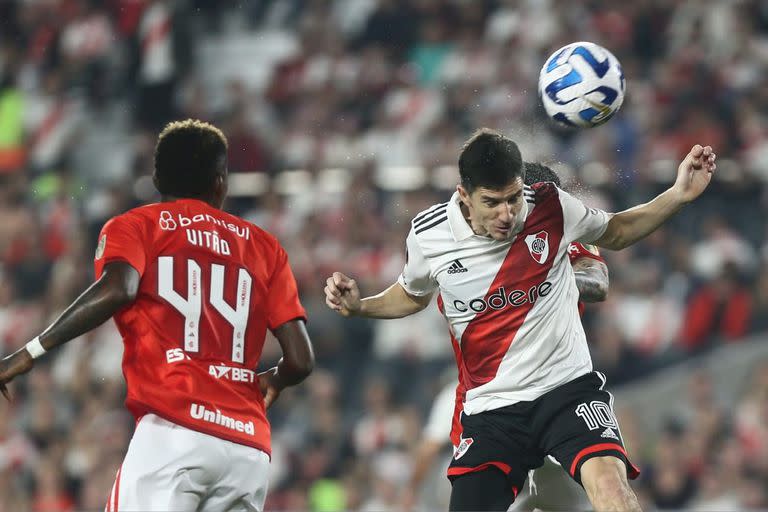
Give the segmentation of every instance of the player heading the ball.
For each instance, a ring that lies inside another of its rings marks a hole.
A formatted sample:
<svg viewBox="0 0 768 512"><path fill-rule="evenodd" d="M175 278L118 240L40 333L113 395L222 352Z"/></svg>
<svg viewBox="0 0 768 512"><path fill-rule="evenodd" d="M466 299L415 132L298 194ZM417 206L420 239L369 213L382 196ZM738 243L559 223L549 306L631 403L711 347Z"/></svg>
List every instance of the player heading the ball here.
<svg viewBox="0 0 768 512"><path fill-rule="evenodd" d="M337 271L325 281L326 305L345 316L357 315L373 318L401 318L426 308L437 291L437 305L447 320L459 371L460 389L465 392L460 424L453 432L454 456L447 473L452 483L450 510L506 510L513 503L530 470L539 467L547 455L553 456L575 481L584 487L595 510L639 511L639 503L627 481L640 473L627 454L602 373L594 372L578 309L579 294L568 256L568 247L575 241L615 250L627 247L651 233L707 188L715 168L715 155L710 146L695 145L678 167L674 185L649 202L615 214L588 207L552 183L524 184L526 170L516 142L491 129L480 129L465 143L459 157L460 182L451 198L414 216L406 241L407 257L403 272L395 283L381 293L362 299L356 280Z"/></svg>

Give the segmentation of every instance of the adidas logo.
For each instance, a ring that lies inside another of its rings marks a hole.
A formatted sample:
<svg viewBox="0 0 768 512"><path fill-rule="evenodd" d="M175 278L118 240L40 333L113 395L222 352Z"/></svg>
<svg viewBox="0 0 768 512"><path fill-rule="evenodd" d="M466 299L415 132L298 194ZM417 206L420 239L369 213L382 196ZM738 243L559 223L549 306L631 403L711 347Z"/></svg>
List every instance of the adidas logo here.
<svg viewBox="0 0 768 512"><path fill-rule="evenodd" d="M611 438L617 440L618 440L618 437L612 428L609 427L605 429L605 430L601 435L602 438Z"/></svg>
<svg viewBox="0 0 768 512"><path fill-rule="evenodd" d="M469 270L463 266L461 262L457 259L451 264L447 272L449 274L454 274L466 272Z"/></svg>

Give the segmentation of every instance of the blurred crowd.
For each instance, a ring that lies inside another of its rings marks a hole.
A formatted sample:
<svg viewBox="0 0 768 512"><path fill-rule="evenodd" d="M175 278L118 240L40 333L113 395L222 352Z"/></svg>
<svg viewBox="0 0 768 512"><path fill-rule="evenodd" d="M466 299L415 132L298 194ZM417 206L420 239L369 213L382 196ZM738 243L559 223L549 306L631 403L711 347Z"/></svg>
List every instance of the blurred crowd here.
<svg viewBox="0 0 768 512"><path fill-rule="evenodd" d="M109 217L155 198L150 179L155 134L171 118L195 117L217 123L229 137L229 171L267 184L253 193L234 187L227 208L276 234L288 251L309 316L320 367L305 385L285 393L272 412L275 442L270 510L396 510L429 405L453 359L446 329L435 307L403 321L344 320L326 309L321 295L325 277L337 269L356 277L364 293L378 292L395 280L404 262L404 239L413 215L450 195L458 149L475 127L490 126L517 140L526 160L552 164L571 191L592 205L615 211L647 200L672 183L677 163L694 143L712 144L719 156L717 175L706 195L649 238L624 252L604 254L612 274L608 302L587 308L584 320L595 364L616 386L768 328L768 278L766 234L768 155L768 3L761 0L636 0L631 2L548 0L3 0L0 7L0 354L11 353L36 334L91 282L96 234ZM102 509L134 425L122 407L121 340L111 322L51 355L14 387L15 403L0 405L0 510L70 511ZM720 510L768 507L768 367L762 366L742 397L720 397L707 387L707 375L695 375L679 419L635 429L637 411L621 412L630 452L646 470L637 486L649 507ZM622 63L629 90L622 110L604 127L582 132L560 131L546 120L535 93L539 68L551 51L578 39L608 47ZM280 356L276 343L267 343L265 365ZM442 173L443 181L412 179Z"/></svg>

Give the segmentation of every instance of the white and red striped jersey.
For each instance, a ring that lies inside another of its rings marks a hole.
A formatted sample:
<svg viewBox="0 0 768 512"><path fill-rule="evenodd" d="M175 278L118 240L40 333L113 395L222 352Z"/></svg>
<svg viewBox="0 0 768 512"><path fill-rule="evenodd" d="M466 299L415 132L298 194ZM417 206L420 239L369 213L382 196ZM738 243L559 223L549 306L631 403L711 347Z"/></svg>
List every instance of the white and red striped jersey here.
<svg viewBox="0 0 768 512"><path fill-rule="evenodd" d="M577 306L579 296L568 254L568 246L574 241L589 243L603 235L611 216L604 211L587 207L579 200L550 183L539 183L524 189L525 203L520 213L517 236L508 241L500 242L474 233L461 212L458 192L448 202L436 205L416 216L407 239L407 258L404 270L398 281L410 295L421 296L439 291L438 304L448 323L458 367L461 387L466 390L464 413L469 415L510 405L520 401L529 401L592 370L592 364Z"/></svg>

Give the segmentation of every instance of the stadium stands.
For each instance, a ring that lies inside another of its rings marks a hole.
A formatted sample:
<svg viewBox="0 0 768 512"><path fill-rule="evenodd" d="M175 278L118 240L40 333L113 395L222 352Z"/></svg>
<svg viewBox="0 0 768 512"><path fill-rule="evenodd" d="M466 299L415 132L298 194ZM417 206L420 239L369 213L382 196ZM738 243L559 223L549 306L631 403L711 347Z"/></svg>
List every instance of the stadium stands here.
<svg viewBox="0 0 768 512"><path fill-rule="evenodd" d="M762 1L719 2L637 1L288 0L253 2L122 0L4 0L0 12L0 355L17 350L90 283L97 232L108 217L155 198L149 179L156 131L171 118L193 116L217 123L230 138L231 210L277 234L289 253L310 318L309 327L317 348L318 369L303 387L286 391L271 413L275 440L270 510L399 510L398 492L408 476L409 458L442 373L453 364L445 327L434 307L404 322L342 321L322 304L323 276L336 269L354 274L365 292L374 292L393 282L405 261L402 243L412 215L451 193L459 145L476 126L492 126L518 140L525 159L550 162L579 197L595 205L614 210L649 199L674 179L675 162L694 141L706 140L719 153L717 179L705 196L640 245L606 256L612 275L608 302L587 309L585 321L595 363L615 386L657 376L660 370L725 347L763 343L768 325L768 278L766 232L768 152L768 11ZM0 512L102 509L134 425L122 406L121 339L110 322L45 359L40 368L14 385L15 402L0 404ZM629 448L646 471L635 486L648 507L702 510L768 508L768 381L765 363L755 369L752 383L719 396L707 373L691 372L689 392L681 398L678 415L626 433ZM591 40L610 48L623 64L628 83L626 105L606 127L580 133L562 132L547 124L534 91L541 61L554 49L574 40ZM278 355L274 342L265 349L265 359ZM644 415L625 407L620 414Z"/></svg>

